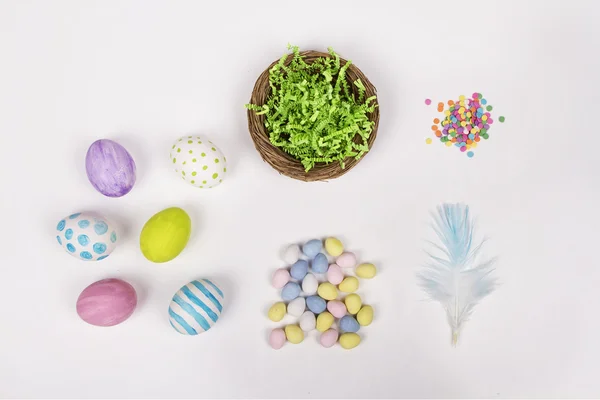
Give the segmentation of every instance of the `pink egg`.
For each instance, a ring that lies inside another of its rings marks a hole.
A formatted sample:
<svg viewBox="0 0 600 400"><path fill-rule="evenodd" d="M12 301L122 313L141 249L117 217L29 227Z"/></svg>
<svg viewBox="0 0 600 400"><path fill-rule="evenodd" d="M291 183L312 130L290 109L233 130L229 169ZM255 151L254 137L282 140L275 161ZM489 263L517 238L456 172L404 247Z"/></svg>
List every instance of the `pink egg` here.
<svg viewBox="0 0 600 400"><path fill-rule="evenodd" d="M273 329L269 337L269 343L272 348L277 350L281 348L285 343L286 342L286 338L285 333L283 329L277 328L278 329Z"/></svg>
<svg viewBox="0 0 600 400"><path fill-rule="evenodd" d="M79 316L86 322L92 325L107 327L119 324L129 318L135 310L137 303L137 297L135 289L128 283L119 279L105 279L96 282L90 285L83 290L78 299L76 305L76 309Z"/></svg>
<svg viewBox="0 0 600 400"><path fill-rule="evenodd" d="M336 259L336 264L340 266L342 268L353 268L356 266L357 262L356 257L353 253L349 252L345 252Z"/></svg>
<svg viewBox="0 0 600 400"><path fill-rule="evenodd" d="M337 341L338 337L338 333L337 331L333 329L329 329L322 334L320 338L320 342L323 347L329 348L333 346Z"/></svg>
<svg viewBox="0 0 600 400"><path fill-rule="evenodd" d="M345 315L347 310L345 305L343 302L336 300L332 300L327 303L327 310L336 318L341 318Z"/></svg>
<svg viewBox="0 0 600 400"><path fill-rule="evenodd" d="M327 274L327 280L331 283L335 285L337 285L341 283L342 282L344 278L344 274L340 267L336 264L331 264L328 269Z"/></svg>
<svg viewBox="0 0 600 400"><path fill-rule="evenodd" d="M272 284L274 288L280 289L284 287L290 280L291 279L289 271L286 269L282 268L275 271L272 277Z"/></svg>

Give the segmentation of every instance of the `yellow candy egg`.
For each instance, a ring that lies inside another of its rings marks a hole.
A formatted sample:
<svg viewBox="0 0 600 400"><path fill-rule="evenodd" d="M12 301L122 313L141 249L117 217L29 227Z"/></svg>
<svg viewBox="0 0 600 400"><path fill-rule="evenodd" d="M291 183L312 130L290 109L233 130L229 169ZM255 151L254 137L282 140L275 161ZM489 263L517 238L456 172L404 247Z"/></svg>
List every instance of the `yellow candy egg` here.
<svg viewBox="0 0 600 400"><path fill-rule="evenodd" d="M325 249L329 255L334 256L332 257L337 257L343 253L344 248L342 242L336 238L330 237L325 240Z"/></svg>
<svg viewBox="0 0 600 400"><path fill-rule="evenodd" d="M366 305L361 308L357 315L357 320L361 326L367 326L371 324L373 319L373 308L370 306Z"/></svg>
<svg viewBox="0 0 600 400"><path fill-rule="evenodd" d="M368 263L364 263L359 265L356 269L356 275L360 277L360 278L369 279L373 278L376 274L376 268L374 264Z"/></svg>
<svg viewBox="0 0 600 400"><path fill-rule="evenodd" d="M319 285L317 292L320 297L326 300L333 300L337 298L337 291L336 287L332 284L328 282L324 282Z"/></svg>
<svg viewBox="0 0 600 400"><path fill-rule="evenodd" d="M286 313L286 307L285 303L281 302L277 302L270 308L268 312L268 316L271 321L277 322L281 321L284 317Z"/></svg>
<svg viewBox="0 0 600 400"><path fill-rule="evenodd" d="M351 276L344 278L344 279L338 286L339 290L343 292L349 293L353 293L357 290L359 286L359 282L357 278L352 276Z"/></svg>
<svg viewBox="0 0 600 400"><path fill-rule="evenodd" d="M362 305L362 301L359 295L352 293L354 294L350 294L345 298L344 302L349 313L354 315L360 311Z"/></svg>
<svg viewBox="0 0 600 400"><path fill-rule="evenodd" d="M187 244L191 233L191 220L187 213L182 209L177 207L172 207L161 211L154 215L147 221L142 230L140 236L140 248L143 254L148 260L158 263L166 262L171 260L181 253Z"/></svg>
<svg viewBox="0 0 600 400"><path fill-rule="evenodd" d="M320 332L324 332L328 330L333 325L334 319L333 315L326 311L318 315L316 322L316 329Z"/></svg>
<svg viewBox="0 0 600 400"><path fill-rule="evenodd" d="M340 345L345 349L351 349L357 347L360 343L361 339L359 335L356 333L345 333L340 336L339 341Z"/></svg>
<svg viewBox="0 0 600 400"><path fill-rule="evenodd" d="M301 343L304 339L304 333L301 328L297 325L287 325L285 328L285 335L288 341L293 344L297 344Z"/></svg>

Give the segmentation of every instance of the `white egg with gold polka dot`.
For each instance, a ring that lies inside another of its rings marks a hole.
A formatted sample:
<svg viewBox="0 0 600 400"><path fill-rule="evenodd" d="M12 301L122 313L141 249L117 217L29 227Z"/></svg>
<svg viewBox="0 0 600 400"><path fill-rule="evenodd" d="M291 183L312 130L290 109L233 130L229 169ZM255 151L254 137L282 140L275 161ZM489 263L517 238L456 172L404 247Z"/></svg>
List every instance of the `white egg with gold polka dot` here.
<svg viewBox="0 0 600 400"><path fill-rule="evenodd" d="M181 179L195 187L204 189L217 187L223 181L227 172L227 165L226 158L220 149L212 142L204 136L196 136L184 136L178 139L172 146L170 150L170 160L175 172Z"/></svg>

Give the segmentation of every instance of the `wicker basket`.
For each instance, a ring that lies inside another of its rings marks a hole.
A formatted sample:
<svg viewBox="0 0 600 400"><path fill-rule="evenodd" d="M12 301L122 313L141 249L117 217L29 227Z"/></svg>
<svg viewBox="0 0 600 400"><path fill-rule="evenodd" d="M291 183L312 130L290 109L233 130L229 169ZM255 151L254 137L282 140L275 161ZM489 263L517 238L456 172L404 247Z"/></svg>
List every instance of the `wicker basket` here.
<svg viewBox="0 0 600 400"><path fill-rule="evenodd" d="M265 115L257 115L253 110L247 110L249 131L256 148L263 160L280 173L291 178L308 182L315 181L321 181L338 178L346 173L361 161L366 156L367 152L358 160L351 158L345 159L345 169L341 168L339 162L335 161L328 164L318 163L307 174L300 161L294 158L271 144L268 133L264 124ZM254 87L250 101L253 104L265 104L270 93L269 76L269 70L280 60L276 60L259 76ZM359 78L364 85L366 97L376 95L376 89L361 71L352 63L346 72L346 78L356 96L359 90L351 83ZM369 119L375 123L368 140L369 149L371 149L376 137L379 120L379 106L369 115ZM304 51L300 53L306 63L311 63L318 58L331 56L327 53L312 51ZM284 64L288 65L292 62L293 54L290 54ZM340 59L342 66L346 63L345 59ZM355 140L360 141L358 135Z"/></svg>

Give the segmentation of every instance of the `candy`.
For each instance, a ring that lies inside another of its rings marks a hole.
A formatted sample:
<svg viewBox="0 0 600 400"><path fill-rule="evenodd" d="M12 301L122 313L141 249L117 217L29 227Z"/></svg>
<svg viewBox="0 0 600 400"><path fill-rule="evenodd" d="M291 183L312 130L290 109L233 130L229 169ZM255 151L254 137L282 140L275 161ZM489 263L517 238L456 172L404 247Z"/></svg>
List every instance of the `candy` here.
<svg viewBox="0 0 600 400"><path fill-rule="evenodd" d="M369 279L373 278L376 274L376 266L370 263L363 263L359 265L358 266L355 271L357 276L361 278L368 279Z"/></svg>
<svg viewBox="0 0 600 400"><path fill-rule="evenodd" d="M323 347L329 348L333 346L337 341L338 337L338 333L337 331L333 329L329 329L322 334L320 338L320 342Z"/></svg>
<svg viewBox="0 0 600 400"><path fill-rule="evenodd" d="M279 328L272 330L269 336L269 343L272 348L277 350L281 348L285 343L286 339L286 335L283 329Z"/></svg>
<svg viewBox="0 0 600 400"><path fill-rule="evenodd" d="M366 305L361 308L357 315L357 319L358 323L362 326L366 326L370 325L373 319L373 308L370 306Z"/></svg>
<svg viewBox="0 0 600 400"><path fill-rule="evenodd" d="M354 268L356 265L356 257L353 253L349 252L345 252L337 258L336 263L338 265L342 268Z"/></svg>
<svg viewBox="0 0 600 400"><path fill-rule="evenodd" d="M357 314L360 310L362 306L362 301L359 295L352 293L347 296L344 300L348 313L353 314Z"/></svg>
<svg viewBox="0 0 600 400"><path fill-rule="evenodd" d="M312 272L322 274L326 273L328 268L329 264L327 257L322 253L318 253L312 261Z"/></svg>
<svg viewBox="0 0 600 400"><path fill-rule="evenodd" d="M359 324L354 317L348 315L344 315L341 319L339 323L339 327L341 332L356 332L360 329L360 325Z"/></svg>
<svg viewBox="0 0 600 400"><path fill-rule="evenodd" d="M290 301L296 298L300 295L301 290L299 285L297 283L293 282L288 282L283 288L281 292L281 296L284 301Z"/></svg>
<svg viewBox="0 0 600 400"><path fill-rule="evenodd" d="M308 273L304 278L302 282L302 291L307 295L313 295L317 293L318 285L319 284L317 279L313 274L309 273Z"/></svg>
<svg viewBox="0 0 600 400"><path fill-rule="evenodd" d="M503 123L505 121L505 117L504 116L500 116L499 118L499 122Z"/></svg>
<svg viewBox="0 0 600 400"><path fill-rule="evenodd" d="M280 289L284 287L290 280L290 276L289 272L285 269L279 269L274 272L272 279L272 286L278 289Z"/></svg>
<svg viewBox="0 0 600 400"><path fill-rule="evenodd" d="M283 260L286 264L290 265L294 263L299 260L301 253L300 247L296 244L292 244L285 249L282 255Z"/></svg>
<svg viewBox="0 0 600 400"><path fill-rule="evenodd" d="M308 271L308 262L304 260L298 260L292 265L290 269L290 273L291 277L297 280L302 280L306 275Z"/></svg>
<svg viewBox="0 0 600 400"><path fill-rule="evenodd" d="M332 300L327 303L327 310L336 318L342 318L346 313L346 306L340 301L336 300Z"/></svg>
<svg viewBox="0 0 600 400"><path fill-rule="evenodd" d="M344 279L338 286L338 288L341 292L352 293L358 290L359 284L359 282L357 278L352 276L349 276Z"/></svg>
<svg viewBox="0 0 600 400"><path fill-rule="evenodd" d="M326 301L322 298L318 296L314 295L315 296L310 296L306 298L306 307L311 311L316 314L319 314L326 310ZM289 310L289 305L288 308Z"/></svg>
<svg viewBox="0 0 600 400"><path fill-rule="evenodd" d="M425 99L425 103L426 105L430 105L431 103L431 99L427 99L429 98Z"/></svg>
<svg viewBox="0 0 600 400"><path fill-rule="evenodd" d="M336 285L342 282L344 278L344 276L343 272L340 267L336 264L331 264L328 269L327 274L327 280L331 283L335 285Z"/></svg>
<svg viewBox="0 0 600 400"><path fill-rule="evenodd" d="M329 255L333 257L337 257L341 255L342 254L344 249L343 246L342 242L336 238L332 237L325 239L325 249Z"/></svg>
<svg viewBox="0 0 600 400"><path fill-rule="evenodd" d="M360 343L361 340L359 335L357 333L353 333L349 332L350 333L344 333L340 336L339 341L340 345L345 349L351 349L357 347Z"/></svg>
<svg viewBox="0 0 600 400"><path fill-rule="evenodd" d="M317 254L321 252L322 248L322 241L317 239L313 239L304 244L302 250L305 256L312 260Z"/></svg>
<svg viewBox="0 0 600 400"><path fill-rule="evenodd" d="M327 300L334 300L337 296L337 291L336 287L332 284L328 282L325 282L320 284L317 291L319 296L324 299Z"/></svg>
<svg viewBox="0 0 600 400"><path fill-rule="evenodd" d="M301 328L297 325L287 325L285 328L285 335L288 341L293 344L297 344L301 343L304 339L304 333Z"/></svg>
<svg viewBox="0 0 600 400"><path fill-rule="evenodd" d="M308 332L314 330L316 326L316 321L315 314L310 311L305 311L301 316L299 319L299 325L302 330L306 332Z"/></svg>
<svg viewBox="0 0 600 400"><path fill-rule="evenodd" d="M268 316L271 321L277 322L281 321L284 317L286 313L286 307L285 303L281 302L278 302L272 305L268 312Z"/></svg>
<svg viewBox="0 0 600 400"><path fill-rule="evenodd" d="M334 322L334 318L332 314L329 312L324 312L320 314L319 314L316 320L316 329L320 332L324 332L331 328Z"/></svg>
<svg viewBox="0 0 600 400"><path fill-rule="evenodd" d="M299 317L305 311L306 305L306 300L302 297L297 297L288 304L287 309L288 314L293 315L291 316Z"/></svg>

